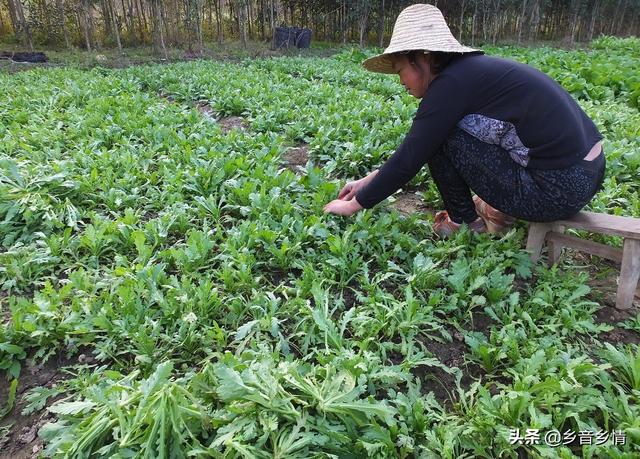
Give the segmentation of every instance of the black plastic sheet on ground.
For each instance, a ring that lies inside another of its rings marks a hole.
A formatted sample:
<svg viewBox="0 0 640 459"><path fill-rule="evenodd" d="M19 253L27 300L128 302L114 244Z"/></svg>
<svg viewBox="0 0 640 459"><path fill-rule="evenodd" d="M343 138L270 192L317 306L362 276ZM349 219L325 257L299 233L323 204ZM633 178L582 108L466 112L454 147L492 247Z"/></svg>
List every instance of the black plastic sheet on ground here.
<svg viewBox="0 0 640 459"><path fill-rule="evenodd" d="M11 60L15 62L34 63L43 63L48 61L47 57L44 53L40 52L0 52L0 59L7 59Z"/></svg>
<svg viewBox="0 0 640 459"><path fill-rule="evenodd" d="M302 29L297 27L286 27L282 26L280 27L276 27L276 31L274 41L274 46L276 49L293 47L294 46L298 48L309 48L311 43L311 30L306 28Z"/></svg>

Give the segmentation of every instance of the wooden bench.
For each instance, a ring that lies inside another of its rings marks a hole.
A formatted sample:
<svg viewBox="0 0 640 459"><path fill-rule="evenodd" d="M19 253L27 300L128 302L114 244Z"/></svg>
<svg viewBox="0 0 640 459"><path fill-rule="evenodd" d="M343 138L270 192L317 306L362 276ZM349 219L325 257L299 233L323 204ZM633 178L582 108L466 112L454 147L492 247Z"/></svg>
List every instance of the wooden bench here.
<svg viewBox="0 0 640 459"><path fill-rule="evenodd" d="M528 231L527 249L530 253L532 261L536 262L540 255L542 247L546 241L548 248L548 263L550 267L557 262L560 256L562 247L569 247L621 263L621 267L616 298L616 309L629 309L632 305L640 273L640 219L588 212L581 212L569 219L545 223L531 223ZM607 245L565 234L564 230L570 228L614 236L620 236L624 238L623 249L614 248Z"/></svg>

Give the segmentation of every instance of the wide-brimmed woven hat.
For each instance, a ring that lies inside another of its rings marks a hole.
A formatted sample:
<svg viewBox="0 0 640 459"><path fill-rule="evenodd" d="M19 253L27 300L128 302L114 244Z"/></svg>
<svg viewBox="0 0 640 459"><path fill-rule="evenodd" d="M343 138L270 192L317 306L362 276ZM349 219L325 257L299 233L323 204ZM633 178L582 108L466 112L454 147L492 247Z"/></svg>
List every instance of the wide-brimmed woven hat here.
<svg viewBox="0 0 640 459"><path fill-rule="evenodd" d="M404 51L421 50L460 53L483 52L478 50L462 45L454 38L440 10L433 5L425 4L414 4L404 9L399 15L395 23L389 46L380 55L369 58L363 62L363 66L369 71L392 74L396 73L393 69L390 54Z"/></svg>

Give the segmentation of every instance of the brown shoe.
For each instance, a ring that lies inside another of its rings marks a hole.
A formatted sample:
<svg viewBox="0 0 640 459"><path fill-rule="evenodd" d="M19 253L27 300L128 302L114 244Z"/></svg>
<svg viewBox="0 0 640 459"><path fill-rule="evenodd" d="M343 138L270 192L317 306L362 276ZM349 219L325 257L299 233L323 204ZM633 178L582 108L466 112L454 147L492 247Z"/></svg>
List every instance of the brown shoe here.
<svg viewBox="0 0 640 459"><path fill-rule="evenodd" d="M455 222L451 220L446 210L435 213L433 228L435 233L442 237L448 237L460 229L461 224ZM475 221L468 224L471 231L478 233L488 232L485 223L480 216Z"/></svg>
<svg viewBox="0 0 640 459"><path fill-rule="evenodd" d="M484 221L486 228L489 233L501 233L505 232L515 224L516 219L494 208L484 201L479 196L475 195L473 199L477 213Z"/></svg>

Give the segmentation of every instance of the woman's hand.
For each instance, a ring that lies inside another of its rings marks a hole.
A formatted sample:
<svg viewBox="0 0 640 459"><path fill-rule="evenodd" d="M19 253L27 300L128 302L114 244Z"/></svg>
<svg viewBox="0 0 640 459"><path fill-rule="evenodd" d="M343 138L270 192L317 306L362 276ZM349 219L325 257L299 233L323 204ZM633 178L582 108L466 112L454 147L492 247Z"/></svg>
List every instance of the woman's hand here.
<svg viewBox="0 0 640 459"><path fill-rule="evenodd" d="M351 200L357 193L361 189L369 183L378 172L377 169L365 177L358 180L352 181L347 183L341 190L338 195L338 199L343 200Z"/></svg>
<svg viewBox="0 0 640 459"><path fill-rule="evenodd" d="M354 197L349 200L338 199L334 200L329 203L325 205L323 209L325 213L331 213L345 216L349 216L357 212L363 208Z"/></svg>
<svg viewBox="0 0 640 459"><path fill-rule="evenodd" d="M361 179L353 181L346 183L344 187L340 191L338 195L338 200L343 200L347 201L352 199L357 193L361 189L367 184L363 182L367 177Z"/></svg>
<svg viewBox="0 0 640 459"><path fill-rule="evenodd" d="M349 182L342 188L338 195L338 199L332 201L325 205L323 209L325 213L331 213L345 216L349 216L364 208L358 202L355 197L358 191L368 184L379 171L375 170L364 178Z"/></svg>

